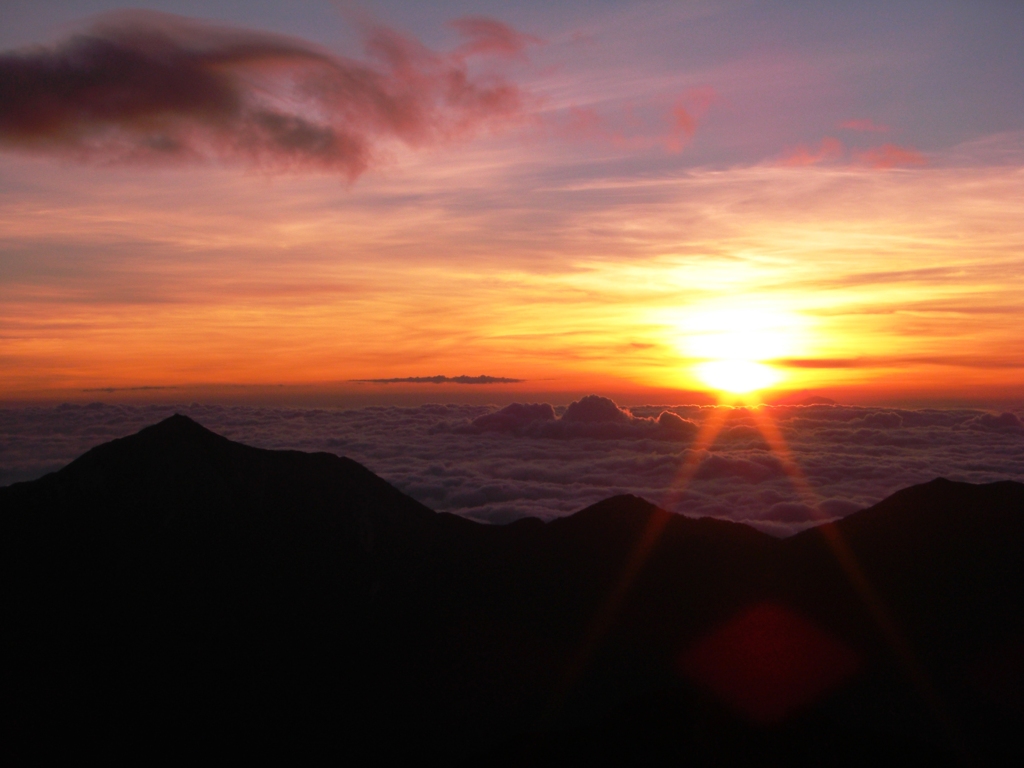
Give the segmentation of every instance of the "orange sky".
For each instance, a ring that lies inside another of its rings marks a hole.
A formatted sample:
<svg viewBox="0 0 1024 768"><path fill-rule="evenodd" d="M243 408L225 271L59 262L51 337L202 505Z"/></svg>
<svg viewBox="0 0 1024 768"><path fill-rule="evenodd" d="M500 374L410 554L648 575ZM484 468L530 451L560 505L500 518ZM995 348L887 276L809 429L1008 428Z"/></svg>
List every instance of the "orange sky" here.
<svg viewBox="0 0 1024 768"><path fill-rule="evenodd" d="M497 401L518 393L598 392L669 398L672 392L710 389L701 365L734 359L766 365L775 380L761 396L805 389L850 401L1024 401L1024 132L973 132L918 150L914 134L891 135L892 110L878 118L838 109L829 135L807 129L778 135L774 149L722 161L705 142L743 116L728 67L697 73L690 67L660 96L667 134L606 132L579 110L605 108L582 72L515 70L525 110L506 122L436 141L381 138L374 167L350 181L330 169L255 169L236 162L169 165L82 162L70 156L10 151L0 154L0 399L8 401L97 398L99 388L175 387L199 393L212 387L285 385L305 392L368 392L350 379L469 374L522 378L523 384L490 389ZM435 389L453 400L468 388ZM387 385L380 396L410 388Z"/></svg>
<svg viewBox="0 0 1024 768"><path fill-rule="evenodd" d="M646 182L610 178L592 182L590 192L624 197L599 211L559 212L541 233L528 220L544 210L456 210L425 174L465 162L463 199L472 199L474 185L503 184L502 171L476 165L464 150L432 158L435 167L395 169L350 189L333 178L264 177L217 171L147 175L144 191L123 172L51 166L43 161L6 160L6 172L47 187L63 183L62 200L26 194L0 213L14 267L2 290L4 397L20 399L42 391L204 383L325 384L360 378L481 374L529 379L535 391L594 387L702 389L692 367L715 355L720 338L750 335L754 349L740 354L776 362L783 388L956 394L1019 387L1024 343L1018 324L1024 311L1019 255L1024 241L1024 174L1017 168L879 170L762 166L688 173ZM416 205L376 210L364 201L397 194L415 189ZM588 191L552 188L544 197L571 199ZM84 265L65 253L68 242L89 255Z"/></svg>

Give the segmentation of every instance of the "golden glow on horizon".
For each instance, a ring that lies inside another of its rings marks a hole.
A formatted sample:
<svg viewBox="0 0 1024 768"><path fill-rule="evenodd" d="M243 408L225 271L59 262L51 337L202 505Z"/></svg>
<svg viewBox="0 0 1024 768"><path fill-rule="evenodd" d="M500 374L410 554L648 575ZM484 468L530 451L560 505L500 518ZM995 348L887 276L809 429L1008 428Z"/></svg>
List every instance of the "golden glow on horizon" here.
<svg viewBox="0 0 1024 768"><path fill-rule="evenodd" d="M693 372L702 383L716 390L733 394L745 394L770 387L781 382L784 377L780 370L761 361L793 356L802 348L807 323L795 314L774 308L736 302L696 308L687 312L679 322L680 346L687 357L705 361L693 365Z"/></svg>

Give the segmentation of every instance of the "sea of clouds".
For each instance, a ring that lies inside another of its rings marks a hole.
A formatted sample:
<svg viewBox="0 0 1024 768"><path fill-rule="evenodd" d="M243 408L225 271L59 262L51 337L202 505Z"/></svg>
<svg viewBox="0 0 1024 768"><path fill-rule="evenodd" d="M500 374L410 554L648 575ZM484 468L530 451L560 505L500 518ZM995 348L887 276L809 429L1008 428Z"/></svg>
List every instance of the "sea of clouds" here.
<svg viewBox="0 0 1024 768"><path fill-rule="evenodd" d="M772 534L785 535L870 505L904 487L941 477L978 483L1010 479L1024 482L1024 425L1019 414L966 410L920 410L832 405L763 406L758 410L776 425L806 486L794 482L783 455L768 444L751 409L701 406L647 406L624 409L604 397L591 396L565 406L515 403L504 408L460 404L329 409L206 405L115 405L98 403L0 409L0 485L36 478L63 466L97 444L132 433L175 413L182 413L226 437L258 447L330 452L353 458L427 506L483 522L504 523L529 515L549 519L570 514L612 495L631 493L690 516L711 516L746 522ZM706 419L725 416L715 442L705 449L693 445ZM678 480L685 464L691 478L681 489Z"/></svg>

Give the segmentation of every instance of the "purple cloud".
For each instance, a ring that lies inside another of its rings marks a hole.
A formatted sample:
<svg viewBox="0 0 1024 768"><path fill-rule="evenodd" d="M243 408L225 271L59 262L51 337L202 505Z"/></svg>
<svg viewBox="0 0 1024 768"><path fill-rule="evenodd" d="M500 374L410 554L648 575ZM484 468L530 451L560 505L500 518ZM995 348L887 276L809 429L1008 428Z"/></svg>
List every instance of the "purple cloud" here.
<svg viewBox="0 0 1024 768"><path fill-rule="evenodd" d="M551 439L585 438L602 439L648 439L677 440L691 437L699 429L695 423L670 412L662 412L657 418L637 417L609 399L594 394L568 404L560 418L556 417L555 409L549 404L524 404L514 403L494 413L484 415L456 429L464 433L502 432L523 436Z"/></svg>
<svg viewBox="0 0 1024 768"><path fill-rule="evenodd" d="M970 428L975 429L990 430L1004 432L1024 434L1024 422L1016 414L1009 412L1005 412L998 415L986 413L981 414L970 420L967 424Z"/></svg>
<svg viewBox="0 0 1024 768"><path fill-rule="evenodd" d="M520 431L536 422L550 422L556 419L554 408L549 404L526 404L514 403L496 412L483 415L474 420L472 424L478 431L515 432Z"/></svg>

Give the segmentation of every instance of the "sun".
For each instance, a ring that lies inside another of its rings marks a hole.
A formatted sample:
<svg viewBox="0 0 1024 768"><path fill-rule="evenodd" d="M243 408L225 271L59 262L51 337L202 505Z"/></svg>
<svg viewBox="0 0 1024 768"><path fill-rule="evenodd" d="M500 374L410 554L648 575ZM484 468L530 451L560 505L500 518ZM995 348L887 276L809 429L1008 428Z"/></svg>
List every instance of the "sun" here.
<svg viewBox="0 0 1024 768"><path fill-rule="evenodd" d="M767 361L794 355L802 337L803 323L798 316L778 309L733 304L696 308L686 313L679 323L680 345L687 357L693 360L692 371L701 382L718 391L731 394L746 394L770 387L781 382L784 377L781 370Z"/></svg>
<svg viewBox="0 0 1024 768"><path fill-rule="evenodd" d="M744 360L715 360L698 364L694 367L698 377L707 385L719 391L735 394L745 394L763 389L779 382L782 378L777 369L759 362Z"/></svg>

